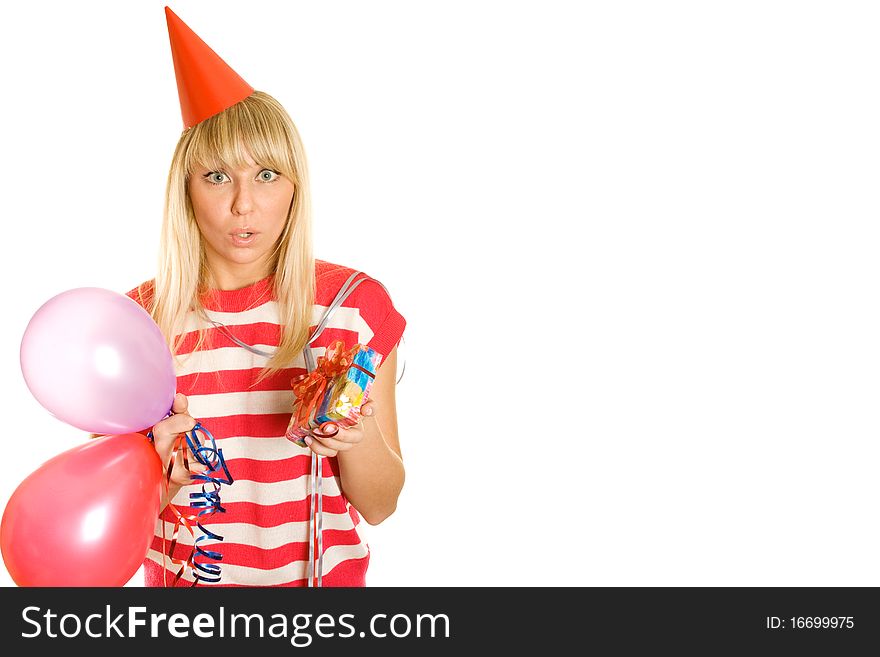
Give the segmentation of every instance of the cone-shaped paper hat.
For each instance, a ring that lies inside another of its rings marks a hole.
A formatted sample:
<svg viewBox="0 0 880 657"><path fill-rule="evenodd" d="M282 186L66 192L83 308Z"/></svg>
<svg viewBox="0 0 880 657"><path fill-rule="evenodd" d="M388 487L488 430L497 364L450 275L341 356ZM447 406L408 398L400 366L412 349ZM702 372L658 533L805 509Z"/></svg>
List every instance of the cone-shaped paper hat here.
<svg viewBox="0 0 880 657"><path fill-rule="evenodd" d="M189 128L237 103L253 93L254 89L231 68L176 15L166 6L165 11L184 127Z"/></svg>

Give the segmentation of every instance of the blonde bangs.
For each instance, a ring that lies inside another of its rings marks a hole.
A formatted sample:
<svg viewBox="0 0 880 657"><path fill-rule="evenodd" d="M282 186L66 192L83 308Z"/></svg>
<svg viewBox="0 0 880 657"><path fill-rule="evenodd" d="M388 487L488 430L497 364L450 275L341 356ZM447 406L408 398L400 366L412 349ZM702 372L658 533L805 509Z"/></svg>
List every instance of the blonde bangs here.
<svg viewBox="0 0 880 657"><path fill-rule="evenodd" d="M205 167L211 170L228 170L247 167L249 157L259 166L274 169L292 181L297 189L301 185L295 164L290 157L292 150L292 131L286 114L270 96L256 92L247 98L224 111L199 123L191 129L190 142L183 164L186 176L191 176L197 167Z"/></svg>

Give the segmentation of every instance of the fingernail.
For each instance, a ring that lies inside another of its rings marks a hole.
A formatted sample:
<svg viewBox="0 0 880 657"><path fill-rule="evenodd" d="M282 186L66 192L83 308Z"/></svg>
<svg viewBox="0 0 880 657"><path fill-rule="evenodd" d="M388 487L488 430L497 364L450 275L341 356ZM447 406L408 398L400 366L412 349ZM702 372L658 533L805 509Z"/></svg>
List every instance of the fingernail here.
<svg viewBox="0 0 880 657"><path fill-rule="evenodd" d="M367 407L369 408L365 409L364 414L368 416L371 416L373 413L372 407Z"/></svg>
<svg viewBox="0 0 880 657"><path fill-rule="evenodd" d="M313 440L311 437L308 436L304 438L304 442L305 442L307 446L310 446L312 444Z"/></svg>

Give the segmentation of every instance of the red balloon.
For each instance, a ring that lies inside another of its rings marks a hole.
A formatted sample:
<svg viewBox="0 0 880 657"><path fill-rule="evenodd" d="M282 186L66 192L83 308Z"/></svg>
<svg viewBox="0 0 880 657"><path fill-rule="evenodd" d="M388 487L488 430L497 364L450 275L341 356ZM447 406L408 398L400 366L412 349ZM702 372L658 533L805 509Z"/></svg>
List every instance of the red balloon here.
<svg viewBox="0 0 880 657"><path fill-rule="evenodd" d="M59 454L42 465L21 483L8 501L0 525L0 547L5 564L13 580L20 586L122 586L130 580L143 562L151 543L159 511L162 487L162 464L154 448L142 434L130 433L99 438Z"/></svg>

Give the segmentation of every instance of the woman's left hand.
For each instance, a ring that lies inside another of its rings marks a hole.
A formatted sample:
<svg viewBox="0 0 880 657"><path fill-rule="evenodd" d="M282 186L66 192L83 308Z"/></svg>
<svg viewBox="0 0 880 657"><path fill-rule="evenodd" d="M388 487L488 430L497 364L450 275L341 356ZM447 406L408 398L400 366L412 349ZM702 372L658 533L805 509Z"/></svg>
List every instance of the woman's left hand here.
<svg viewBox="0 0 880 657"><path fill-rule="evenodd" d="M323 433L320 427L312 430L311 436L305 437L305 442L312 451L319 455L332 457L337 455L339 451L347 451L353 448L364 440L364 430L363 426L364 418L373 416L375 412L373 401L369 399L360 406L361 415L356 424L346 427L334 424L325 425L329 431ZM334 427L339 430L334 435L333 431Z"/></svg>

